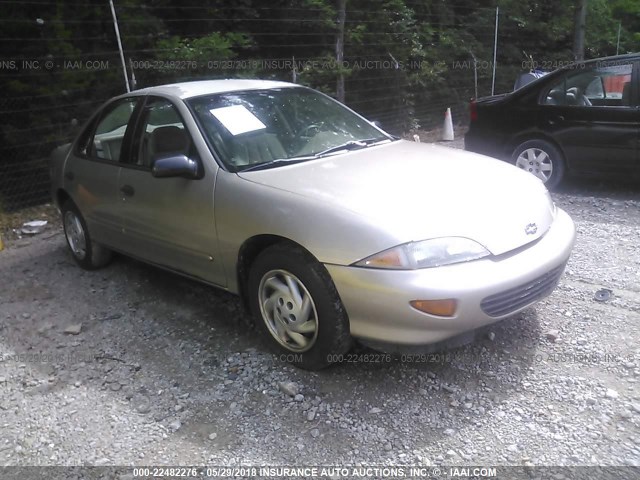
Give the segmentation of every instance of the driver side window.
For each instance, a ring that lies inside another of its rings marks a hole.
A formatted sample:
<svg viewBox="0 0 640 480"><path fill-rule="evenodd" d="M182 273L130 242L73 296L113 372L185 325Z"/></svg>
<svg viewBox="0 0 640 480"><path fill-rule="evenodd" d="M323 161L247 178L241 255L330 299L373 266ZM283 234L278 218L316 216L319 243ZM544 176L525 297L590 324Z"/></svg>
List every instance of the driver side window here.
<svg viewBox="0 0 640 480"><path fill-rule="evenodd" d="M141 167L151 168L156 159L173 155L193 156L192 142L184 124L175 106L168 100L161 98L154 98L147 102L141 116L142 127L139 131L140 133L134 141L132 163Z"/></svg>

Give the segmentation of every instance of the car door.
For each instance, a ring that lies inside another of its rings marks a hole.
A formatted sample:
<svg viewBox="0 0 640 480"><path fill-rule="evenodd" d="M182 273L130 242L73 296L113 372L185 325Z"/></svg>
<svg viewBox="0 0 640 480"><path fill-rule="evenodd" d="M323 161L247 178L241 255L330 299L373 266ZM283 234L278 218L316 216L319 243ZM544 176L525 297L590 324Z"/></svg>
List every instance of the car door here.
<svg viewBox="0 0 640 480"><path fill-rule="evenodd" d="M553 137L561 147L570 170L579 173L610 175L630 175L635 173L638 165L638 140L640 133L640 111L638 107L637 65L633 61L618 60L579 64L551 86L543 96L539 119L539 127Z"/></svg>
<svg viewBox="0 0 640 480"><path fill-rule="evenodd" d="M115 249L125 249L126 243L123 237L118 189L121 162L126 162L129 150L127 146L133 134L136 108L141 101L140 97L131 97L117 100L107 105L91 124L86 127L65 164L64 179L64 187L82 214L94 240Z"/></svg>
<svg viewBox="0 0 640 480"><path fill-rule="evenodd" d="M189 131L179 109L168 99L150 96L142 109L132 143L129 163L123 166L119 179L119 193L129 251L137 257L168 268L191 275L224 287L226 282L222 265L217 260L217 240L214 215L214 190L217 166L205 165L193 141L193 132ZM197 179L180 177L160 178L152 176L152 169L155 159L184 154L198 163L201 174ZM192 128L197 128L192 120Z"/></svg>

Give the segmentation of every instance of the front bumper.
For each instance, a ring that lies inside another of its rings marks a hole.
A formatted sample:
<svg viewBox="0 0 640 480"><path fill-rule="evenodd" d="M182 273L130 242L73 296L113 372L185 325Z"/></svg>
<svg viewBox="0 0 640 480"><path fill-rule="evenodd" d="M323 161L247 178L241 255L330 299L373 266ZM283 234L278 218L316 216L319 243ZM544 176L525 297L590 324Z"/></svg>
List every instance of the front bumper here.
<svg viewBox="0 0 640 480"><path fill-rule="evenodd" d="M368 269L348 266L326 265L349 316L351 333L355 337L379 342L409 345L422 345L442 341L513 315L550 294L563 271L575 241L575 226L570 217L558 208L554 223L544 236L529 246L501 256L442 267L408 271ZM429 300L455 298L459 301L455 317L446 318L430 315L414 309L408 303L413 300Z"/></svg>

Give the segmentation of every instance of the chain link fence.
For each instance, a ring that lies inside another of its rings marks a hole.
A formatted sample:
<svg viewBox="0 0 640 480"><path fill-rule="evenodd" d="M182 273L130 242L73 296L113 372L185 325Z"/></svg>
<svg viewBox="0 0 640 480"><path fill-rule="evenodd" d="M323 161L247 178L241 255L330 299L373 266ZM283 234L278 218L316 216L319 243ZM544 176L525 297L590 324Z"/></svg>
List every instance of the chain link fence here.
<svg viewBox="0 0 640 480"><path fill-rule="evenodd" d="M190 45L174 43L172 48L141 48L135 46L156 33L140 31L143 20L132 15L120 17L120 25L129 81L138 88L176 81L220 78L247 77L295 81L335 95L336 76L344 75L345 103L371 120L378 121L389 132L400 135L441 128L447 107L452 109L454 124L463 126L468 120L468 103L471 98L492 94L495 8L484 8L479 12L469 12L468 20L453 26L442 24L449 32L438 40L456 47L456 55L436 59L420 57L410 61L398 61L390 51L405 44L414 49L416 40L393 31L387 16L371 17L371 12L347 12L347 27L354 38L359 35L357 44L345 42L342 64L335 64L335 25L317 26L305 11L293 12L298 30L291 34L292 18L260 18L271 11L266 7L256 10L256 16L244 20L254 33L242 34L253 40L235 48L233 54L221 47L220 58L214 55L196 60L186 57L184 51L193 53L196 40ZM0 210L10 211L47 202L50 196L48 158L54 148L70 141L99 105L113 96L125 92L124 75L108 5L91 5L95 12L91 18L69 16L52 20L37 18L36 27L25 28L17 38L0 35L3 55L0 59L0 80L10 94L0 96L0 113L4 120L0 128ZM529 45L513 45L513 38L529 38L520 20L503 11L498 37L496 93L512 90L517 73L528 69L526 64L503 64L503 51L514 59L514 49L527 49ZM176 10L172 25L184 22L186 31L204 20L215 26L233 18L197 18L200 6ZM461 55L459 46L469 42L468 29L475 29L475 41L482 43L480 51L470 49ZM88 54L78 47L84 40L103 44L104 51ZM80 26L87 24L97 32L86 37L77 37ZM21 30L24 20L7 17L2 21ZM10 55L11 48L17 41L26 46L18 57ZM32 29L48 23L53 25L47 34ZM348 21L359 16L366 19L359 25ZM261 56L256 56L255 44L262 41ZM368 22L369 33L356 31ZM200 40L207 40L209 33L200 30ZM479 16L484 16L483 28L478 27ZM75 40L75 48L67 48L71 38ZM429 55L429 49L422 47L423 55ZM309 37L308 43L294 42ZM535 43L535 31L529 41Z"/></svg>
<svg viewBox="0 0 640 480"><path fill-rule="evenodd" d="M71 141L96 108L112 96L125 93L121 68L113 61L108 64L111 71L108 87L101 77L105 71L79 70L75 75L82 75L85 82L97 86L70 92L61 84L58 88L61 93L50 96L24 96L16 98L0 98L0 115L8 119L1 127L2 143L0 147L0 210L9 211L44 203L50 200L48 158L55 148ZM430 130L441 127L446 109L451 107L455 124L466 123L468 101L474 94L473 71L461 70L439 91L426 86L421 93L410 99L406 93L407 83L406 76L407 70L400 71L390 68L382 76L379 69L371 70L370 79L363 75L346 80L346 104L371 120L379 122L386 130L401 135L417 129ZM255 77L291 81L294 73L287 69L251 69ZM163 75L161 83L174 81L220 78L219 74L204 72L193 73L189 75L177 74L173 76ZM155 85L153 69L133 70L139 86ZM225 72L224 77L248 76L245 68ZM12 122L12 116L20 115L20 121ZM356 63L357 59L344 60Z"/></svg>

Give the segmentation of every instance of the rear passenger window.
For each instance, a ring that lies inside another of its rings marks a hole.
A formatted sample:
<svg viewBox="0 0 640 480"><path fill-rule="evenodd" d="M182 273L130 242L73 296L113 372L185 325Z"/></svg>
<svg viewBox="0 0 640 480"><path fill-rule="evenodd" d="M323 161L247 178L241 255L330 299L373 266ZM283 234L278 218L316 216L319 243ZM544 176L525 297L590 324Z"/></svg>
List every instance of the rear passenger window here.
<svg viewBox="0 0 640 480"><path fill-rule="evenodd" d="M112 161L120 161L121 150L128 124L137 103L135 99L124 99L111 106L98 122L92 142L89 146L90 150L90 156L95 158Z"/></svg>
<svg viewBox="0 0 640 480"><path fill-rule="evenodd" d="M585 107L597 106L616 107L632 107L631 88L632 64L622 64L618 62L600 62L595 68L591 67L585 70L572 71L565 75L562 80L549 90L543 102L546 105L555 105Z"/></svg>

